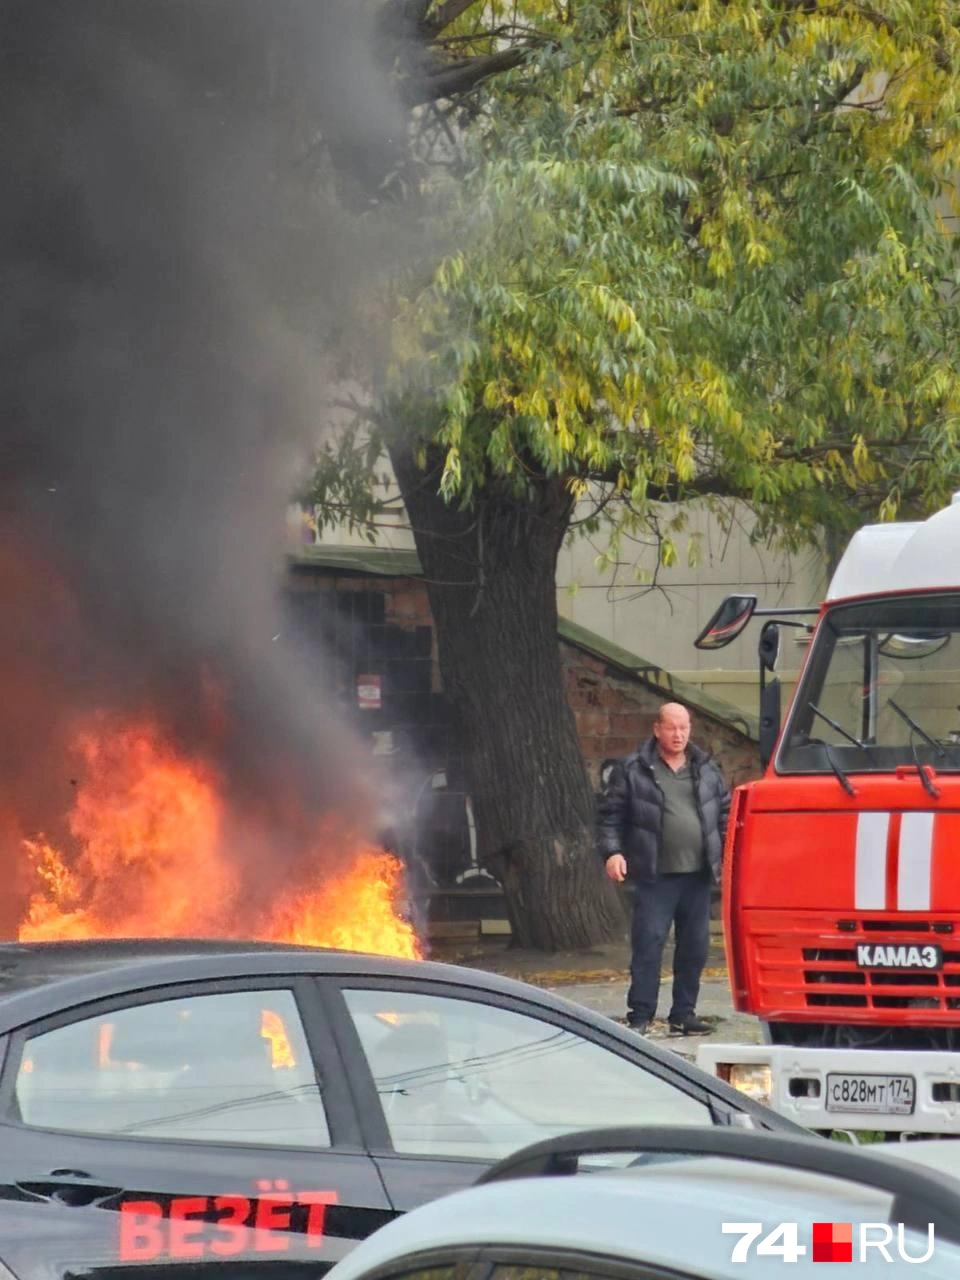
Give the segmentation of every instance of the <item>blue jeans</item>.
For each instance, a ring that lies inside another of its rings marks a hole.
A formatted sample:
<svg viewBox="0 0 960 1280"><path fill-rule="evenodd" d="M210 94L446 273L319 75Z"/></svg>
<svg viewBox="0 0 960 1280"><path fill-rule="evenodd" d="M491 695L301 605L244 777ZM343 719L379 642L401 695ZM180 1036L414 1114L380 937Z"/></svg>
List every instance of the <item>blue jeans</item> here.
<svg viewBox="0 0 960 1280"><path fill-rule="evenodd" d="M631 885L634 898L631 934L632 953L630 986L627 1001L630 1021L650 1021L656 1013L659 990L662 952L672 924L675 933L672 1003L668 1017L671 1022L680 1022L694 1014L699 994L701 975L709 953L709 925L713 878L708 871L691 873L665 874L652 883Z"/></svg>

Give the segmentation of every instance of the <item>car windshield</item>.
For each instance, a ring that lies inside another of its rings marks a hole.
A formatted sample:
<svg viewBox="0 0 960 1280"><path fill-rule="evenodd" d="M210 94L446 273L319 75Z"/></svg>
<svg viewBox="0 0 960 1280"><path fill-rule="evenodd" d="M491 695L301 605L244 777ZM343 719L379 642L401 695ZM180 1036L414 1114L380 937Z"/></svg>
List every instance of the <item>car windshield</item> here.
<svg viewBox="0 0 960 1280"><path fill-rule="evenodd" d="M783 737L776 765L780 773L891 771L899 766L931 765L937 772L960 770L960 595L952 593L873 600L832 607L822 619Z"/></svg>

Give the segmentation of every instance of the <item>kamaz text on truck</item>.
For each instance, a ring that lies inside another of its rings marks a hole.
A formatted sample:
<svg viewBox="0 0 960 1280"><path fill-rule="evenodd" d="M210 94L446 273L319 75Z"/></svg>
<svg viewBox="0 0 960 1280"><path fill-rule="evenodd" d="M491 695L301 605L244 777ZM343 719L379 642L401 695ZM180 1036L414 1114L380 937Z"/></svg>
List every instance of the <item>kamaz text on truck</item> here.
<svg viewBox="0 0 960 1280"><path fill-rule="evenodd" d="M951 506L922 522L869 526L854 535L819 610L757 610L755 596L729 596L697 640L701 648L719 648L738 635L753 614L779 614L761 632L761 752L764 774L735 792L726 842L723 891L727 958L735 1007L762 1020L765 1044L757 1046L704 1045L697 1062L812 1128L960 1133L960 499L958 494ZM811 632L805 658L782 730L775 666L783 639Z"/></svg>

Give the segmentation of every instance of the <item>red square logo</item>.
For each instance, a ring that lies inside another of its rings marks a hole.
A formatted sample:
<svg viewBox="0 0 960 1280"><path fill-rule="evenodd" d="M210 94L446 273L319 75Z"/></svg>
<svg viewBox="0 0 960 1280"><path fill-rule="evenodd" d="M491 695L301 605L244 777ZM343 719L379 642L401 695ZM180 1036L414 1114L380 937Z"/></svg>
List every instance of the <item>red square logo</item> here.
<svg viewBox="0 0 960 1280"><path fill-rule="evenodd" d="M813 1246L812 1261L817 1262L853 1262L853 1231L851 1223L813 1223Z"/></svg>

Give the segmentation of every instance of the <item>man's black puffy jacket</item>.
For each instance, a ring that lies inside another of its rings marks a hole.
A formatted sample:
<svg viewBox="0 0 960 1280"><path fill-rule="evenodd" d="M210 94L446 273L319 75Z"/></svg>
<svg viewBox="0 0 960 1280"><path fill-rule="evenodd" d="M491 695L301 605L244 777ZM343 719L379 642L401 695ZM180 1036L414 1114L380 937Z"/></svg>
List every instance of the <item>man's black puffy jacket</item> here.
<svg viewBox="0 0 960 1280"><path fill-rule="evenodd" d="M663 793L655 778L653 766L658 743L652 737L635 752L616 764L599 805L598 824L598 852L604 860L618 851L626 857L629 880L651 883L657 876L664 803ZM718 768L703 751L691 744L686 748L694 785L694 793L704 837L704 850L715 881L719 882L726 825L730 804L730 793Z"/></svg>

